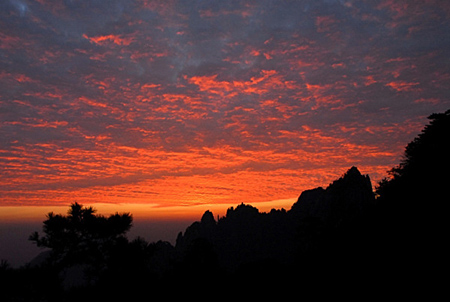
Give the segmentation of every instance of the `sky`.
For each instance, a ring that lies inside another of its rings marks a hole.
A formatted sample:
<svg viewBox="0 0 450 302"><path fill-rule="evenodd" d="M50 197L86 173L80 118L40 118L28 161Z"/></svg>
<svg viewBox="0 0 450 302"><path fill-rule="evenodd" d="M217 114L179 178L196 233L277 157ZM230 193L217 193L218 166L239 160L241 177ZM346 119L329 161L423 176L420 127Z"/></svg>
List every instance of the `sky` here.
<svg viewBox="0 0 450 302"><path fill-rule="evenodd" d="M400 161L404 148L424 127L430 114L450 109L450 2L445 0L391 0L369 1L334 0L274 1L219 1L79 0L51 1L4 0L0 3L0 212L15 216L13 209L62 207L76 201L85 204L116 204L125 208L146 205L146 211L176 217L191 209L202 209L245 202L255 205L285 205L295 200L303 190L326 185L354 166L370 176L374 186Z"/></svg>

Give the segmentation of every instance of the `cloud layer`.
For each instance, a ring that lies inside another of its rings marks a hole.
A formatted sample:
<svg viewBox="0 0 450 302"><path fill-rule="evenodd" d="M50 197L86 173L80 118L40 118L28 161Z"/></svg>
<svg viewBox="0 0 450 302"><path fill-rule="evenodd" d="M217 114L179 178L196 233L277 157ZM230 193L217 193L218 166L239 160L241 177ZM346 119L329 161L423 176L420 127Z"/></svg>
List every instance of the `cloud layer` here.
<svg viewBox="0 0 450 302"><path fill-rule="evenodd" d="M354 164L377 181L399 160L404 147L423 127L429 114L446 110L450 105L450 3L438 0L324 1L95 1L5 0L0 3L0 205L58 204L72 202L146 202L162 206L210 203L255 202L295 197L304 189L326 184Z"/></svg>

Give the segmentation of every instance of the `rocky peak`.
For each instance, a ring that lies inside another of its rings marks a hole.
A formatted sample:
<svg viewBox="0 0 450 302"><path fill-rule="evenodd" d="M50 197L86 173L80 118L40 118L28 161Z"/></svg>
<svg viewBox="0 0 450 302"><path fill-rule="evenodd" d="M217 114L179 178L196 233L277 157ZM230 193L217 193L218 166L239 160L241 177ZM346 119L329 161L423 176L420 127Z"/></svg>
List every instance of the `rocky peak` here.
<svg viewBox="0 0 450 302"><path fill-rule="evenodd" d="M257 216L260 214L258 209L252 206L247 204L241 203L241 204L236 207L236 208L232 207L227 210L226 218L230 219L252 219L252 218Z"/></svg>
<svg viewBox="0 0 450 302"><path fill-rule="evenodd" d="M352 218L362 213L366 206L374 201L374 194L372 188L370 179L368 175L362 175L358 169L353 166L340 178L329 185L326 189L320 188L305 191L301 194L296 203L292 206L291 213L299 218L310 217L315 217L332 224L335 224L341 221Z"/></svg>
<svg viewBox="0 0 450 302"><path fill-rule="evenodd" d="M214 218L213 213L211 211L207 210L203 215L201 219L201 224L207 227L208 226L215 225L216 223L215 219Z"/></svg>
<svg viewBox="0 0 450 302"><path fill-rule="evenodd" d="M337 190L341 189L350 190L370 190L372 195L372 188L370 179L368 175L362 175L358 169L353 165L340 179L336 180L331 184L327 188L327 190Z"/></svg>

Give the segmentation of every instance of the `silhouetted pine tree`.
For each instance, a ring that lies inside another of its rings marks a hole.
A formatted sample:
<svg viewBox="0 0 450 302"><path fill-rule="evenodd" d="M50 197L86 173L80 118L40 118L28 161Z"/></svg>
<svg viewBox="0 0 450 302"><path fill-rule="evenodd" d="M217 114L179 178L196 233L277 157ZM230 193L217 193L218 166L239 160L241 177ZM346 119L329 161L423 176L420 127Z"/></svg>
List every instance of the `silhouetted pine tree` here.
<svg viewBox="0 0 450 302"><path fill-rule="evenodd" d="M411 203L417 202L422 203L425 201L436 203L446 198L446 185L448 184L450 169L450 109L444 113L434 114L429 116L430 122L414 140L408 144L405 150L403 158L400 164L389 171L391 178L382 180L376 190L382 200L391 200L395 199L398 203L406 202Z"/></svg>
<svg viewBox="0 0 450 302"><path fill-rule="evenodd" d="M388 252L385 256L389 267L395 269L402 276L414 282L424 283L436 274L431 272L437 267L441 266L446 254L446 247L445 240L448 236L448 229L447 204L449 200L447 187L450 182L450 110L444 113L432 114L429 118L430 122L414 140L407 145L401 164L389 171L391 178L382 180L376 189L380 203L378 219L380 228L381 243Z"/></svg>
<svg viewBox="0 0 450 302"><path fill-rule="evenodd" d="M98 266L105 264L107 253L112 246L126 239L123 235L131 228L132 222L132 218L131 214L114 214L107 217L95 214L96 210L91 207L84 207L77 203L73 203L70 207L67 216L56 214L52 212L47 215L47 220L45 220L43 230L45 235L41 237L36 231L28 238L40 247L45 247L51 249L51 261L55 263L61 262L65 265L81 264L90 264Z"/></svg>

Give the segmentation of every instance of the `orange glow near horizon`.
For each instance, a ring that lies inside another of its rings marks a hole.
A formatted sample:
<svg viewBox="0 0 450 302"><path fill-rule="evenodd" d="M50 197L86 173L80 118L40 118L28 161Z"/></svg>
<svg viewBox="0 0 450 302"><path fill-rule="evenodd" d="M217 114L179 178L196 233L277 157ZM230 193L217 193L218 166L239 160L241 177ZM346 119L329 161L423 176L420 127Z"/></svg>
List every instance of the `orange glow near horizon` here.
<svg viewBox="0 0 450 302"><path fill-rule="evenodd" d="M116 213L132 213L134 221L138 222L143 221L151 221L155 222L162 221L188 221L190 222L199 221L204 212L208 210L214 214L215 218L224 216L230 207L235 207L239 204L210 204L198 205L159 207L151 204L134 204L128 203L124 204L88 203L82 205L94 207L98 211L95 213L107 216ZM1 207L0 216L1 223L30 222L41 222L45 220L48 213L52 212L56 214L61 214L66 215L69 208L70 204L65 205L53 206L7 206ZM283 208L288 210L297 199L290 199L276 200L268 202L261 202L256 205L260 212L268 212L272 209L279 209Z"/></svg>

